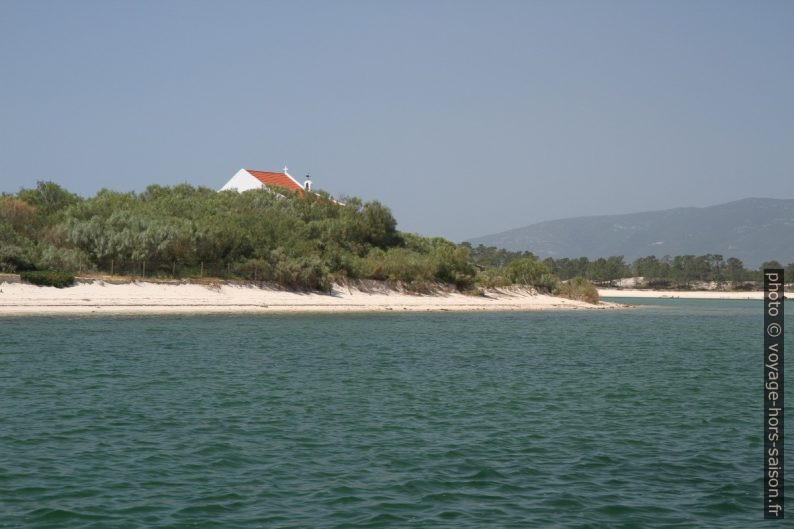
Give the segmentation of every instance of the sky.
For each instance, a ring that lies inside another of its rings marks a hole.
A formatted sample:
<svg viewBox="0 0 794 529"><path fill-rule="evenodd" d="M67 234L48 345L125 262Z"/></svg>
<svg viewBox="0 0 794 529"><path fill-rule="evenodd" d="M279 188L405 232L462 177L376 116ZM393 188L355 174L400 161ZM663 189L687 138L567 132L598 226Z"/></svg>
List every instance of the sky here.
<svg viewBox="0 0 794 529"><path fill-rule="evenodd" d="M794 1L557 1L289 1L31 1L0 0L0 192L15 192L49 180L87 197L102 188L141 192L149 184L172 185L183 183L219 188L240 168L278 171L286 164L299 180L309 172L315 185L337 196L358 196L390 206L402 230L462 240L557 218L717 204L746 197L794 197Z"/></svg>

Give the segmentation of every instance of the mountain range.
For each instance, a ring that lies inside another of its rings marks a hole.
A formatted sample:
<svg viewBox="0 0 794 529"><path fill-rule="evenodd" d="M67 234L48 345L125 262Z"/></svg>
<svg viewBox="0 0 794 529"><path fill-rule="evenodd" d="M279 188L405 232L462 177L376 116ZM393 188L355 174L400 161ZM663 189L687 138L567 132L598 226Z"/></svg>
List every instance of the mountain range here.
<svg viewBox="0 0 794 529"><path fill-rule="evenodd" d="M540 258L586 257L593 258L623 255L627 262L648 255L662 256L717 254L741 259L747 267L756 267L765 261L775 259L784 265L794 261L794 199L748 198L728 203L706 207L688 207L628 214L578 217L543 222L490 235L469 239L474 246L481 244L516 251L530 250Z"/></svg>

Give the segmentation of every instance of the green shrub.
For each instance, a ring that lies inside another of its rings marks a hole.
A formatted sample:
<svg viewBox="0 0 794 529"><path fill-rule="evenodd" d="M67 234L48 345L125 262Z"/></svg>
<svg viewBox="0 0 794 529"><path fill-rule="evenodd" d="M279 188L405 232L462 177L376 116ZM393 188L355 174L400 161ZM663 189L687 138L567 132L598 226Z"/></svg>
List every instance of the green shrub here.
<svg viewBox="0 0 794 529"><path fill-rule="evenodd" d="M491 268L478 272L476 277L478 285L485 288L496 288L509 286L511 284L509 279L504 275L504 268Z"/></svg>
<svg viewBox="0 0 794 529"><path fill-rule="evenodd" d="M42 250L39 258L36 263L36 268L40 269L49 270L57 269L57 270L74 272L79 270L84 267L88 269L92 267L90 259L88 255L81 251L76 249L56 248L55 246L49 245Z"/></svg>
<svg viewBox="0 0 794 529"><path fill-rule="evenodd" d="M433 246L431 240L428 244L428 251L423 253L414 248L406 247L389 248L385 251L379 248L373 249L363 257L354 257L345 263L345 271L348 277L366 279L383 280L402 283L408 286L417 285L418 290L424 290L434 283L452 284L459 289L469 289L474 283L474 270L468 261L468 254L466 248L458 248L448 241L438 242Z"/></svg>
<svg viewBox="0 0 794 529"><path fill-rule="evenodd" d="M557 284L556 277L551 274L546 266L533 258L529 257L511 261L505 268L505 275L511 284L530 285L539 289L553 290Z"/></svg>
<svg viewBox="0 0 794 529"><path fill-rule="evenodd" d="M415 282L433 282L435 275L435 264L430 256L420 254L413 251L401 248L391 248L386 252L381 267L375 269L387 280L392 281L401 281L406 283Z"/></svg>
<svg viewBox="0 0 794 529"><path fill-rule="evenodd" d="M58 288L68 287L74 285L75 279L74 275L65 272L51 271L24 271L20 273L21 280L40 286L52 286Z"/></svg>
<svg viewBox="0 0 794 529"><path fill-rule="evenodd" d="M470 263L469 253L467 248L453 245L447 241L443 241L436 245L434 252L435 270L435 279L442 282L454 284L459 289L466 289L471 288L474 284L476 274L476 270Z"/></svg>
<svg viewBox="0 0 794 529"><path fill-rule="evenodd" d="M15 272L34 269L33 258L33 251L29 248L25 248L12 244L8 245L0 244L0 272Z"/></svg>
<svg viewBox="0 0 794 529"><path fill-rule="evenodd" d="M576 277L565 282L559 284L553 292L557 295L569 299L583 301L594 304L598 303L600 299L598 291L594 285L582 277Z"/></svg>
<svg viewBox="0 0 794 529"><path fill-rule="evenodd" d="M289 257L279 250L271 252L273 262L272 275L272 280L283 286L290 288L307 290L330 291L332 287L332 276L322 261L316 257Z"/></svg>
<svg viewBox="0 0 794 529"><path fill-rule="evenodd" d="M269 261L262 259L249 259L241 263L238 263L233 266L232 270L236 276L251 280L265 281L272 280L273 276L273 267Z"/></svg>

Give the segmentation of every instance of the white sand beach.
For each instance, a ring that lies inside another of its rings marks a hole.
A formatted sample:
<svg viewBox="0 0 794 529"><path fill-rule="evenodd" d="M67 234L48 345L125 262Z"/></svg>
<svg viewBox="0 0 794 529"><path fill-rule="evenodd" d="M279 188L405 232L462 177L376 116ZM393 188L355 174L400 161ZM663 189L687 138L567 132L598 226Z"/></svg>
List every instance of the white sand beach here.
<svg viewBox="0 0 794 529"><path fill-rule="evenodd" d="M590 304L537 293L532 290L516 288L488 290L482 295L466 295L455 292L443 292L430 295L420 295L396 291L382 285L364 284L361 288L335 285L330 294L292 292L262 285L226 283L205 284L170 282L165 283L145 282L112 283L100 280L84 280L69 288L42 287L16 282L0 282L0 315L45 314L163 314L248 313L353 312L407 311L419 312L432 311L518 311L591 310L621 308L627 305L612 303Z"/></svg>
<svg viewBox="0 0 794 529"><path fill-rule="evenodd" d="M600 298L666 298L671 299L675 298L686 299L703 299L748 300L762 300L764 296L763 291L747 291L743 292L735 291L731 292L725 291L674 291L652 290L626 289L598 289Z"/></svg>

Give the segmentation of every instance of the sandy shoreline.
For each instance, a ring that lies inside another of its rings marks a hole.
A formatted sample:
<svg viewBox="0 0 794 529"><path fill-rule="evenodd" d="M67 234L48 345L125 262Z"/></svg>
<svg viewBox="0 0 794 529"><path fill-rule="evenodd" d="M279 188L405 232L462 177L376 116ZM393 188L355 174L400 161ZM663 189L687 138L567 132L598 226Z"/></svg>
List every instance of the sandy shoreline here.
<svg viewBox="0 0 794 529"><path fill-rule="evenodd" d="M0 283L0 315L75 314L157 314L319 313L465 311L520 311L591 310L621 308L626 305L612 303L590 304L536 293L527 289L512 288L487 291L483 296L464 295L459 293L442 293L430 295L413 295L384 288L363 290L336 285L330 294L293 292L255 285L225 284L210 285L192 284L136 282L117 284L97 280L78 282L75 286L63 289L18 283Z"/></svg>
<svg viewBox="0 0 794 529"><path fill-rule="evenodd" d="M599 296L603 298L645 298L672 299L676 298L685 299L712 299L735 300L762 300L765 294L760 291L736 292L712 291L672 291L650 290L624 289L598 289Z"/></svg>

